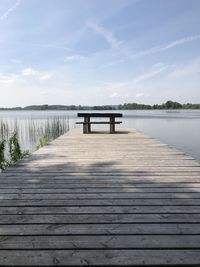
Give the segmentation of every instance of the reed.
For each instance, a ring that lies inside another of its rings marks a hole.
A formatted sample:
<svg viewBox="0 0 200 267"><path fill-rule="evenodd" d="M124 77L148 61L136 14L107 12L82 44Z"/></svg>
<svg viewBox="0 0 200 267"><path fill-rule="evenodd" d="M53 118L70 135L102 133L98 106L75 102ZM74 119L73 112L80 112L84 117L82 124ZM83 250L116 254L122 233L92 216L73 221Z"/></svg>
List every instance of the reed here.
<svg viewBox="0 0 200 267"><path fill-rule="evenodd" d="M9 141L9 149L10 161L14 164L19 161L22 157L22 152L20 146L17 132L13 132L13 133L10 138Z"/></svg>
<svg viewBox="0 0 200 267"><path fill-rule="evenodd" d="M40 138L39 141L39 142L36 147L37 150L46 145L48 145L49 141L48 137L46 136L44 136Z"/></svg>
<svg viewBox="0 0 200 267"><path fill-rule="evenodd" d="M32 118L20 119L16 119L4 118L0 119L0 169L4 169L6 165L5 162L9 162L13 164L22 158L28 155L35 150L47 144L61 135L65 133L69 130L69 118L65 116L59 116L57 117L42 118L36 119Z"/></svg>
<svg viewBox="0 0 200 267"><path fill-rule="evenodd" d="M6 169L5 168L5 142L6 141L2 140L0 142L0 170Z"/></svg>

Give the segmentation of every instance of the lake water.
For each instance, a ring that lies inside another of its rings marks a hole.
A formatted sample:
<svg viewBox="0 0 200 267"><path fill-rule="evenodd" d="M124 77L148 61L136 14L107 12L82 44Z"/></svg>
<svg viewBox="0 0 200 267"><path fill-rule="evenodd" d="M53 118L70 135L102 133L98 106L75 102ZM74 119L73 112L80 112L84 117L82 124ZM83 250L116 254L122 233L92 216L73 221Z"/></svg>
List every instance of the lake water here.
<svg viewBox="0 0 200 267"><path fill-rule="evenodd" d="M151 111L145 110L139 111L129 110L116 111L117 112L123 113L123 124L116 127L135 128L142 131L150 136L181 150L199 160L200 160L200 110L182 110L178 111L156 110ZM16 122L22 126L20 132L20 141L23 149L28 149L34 151L37 140L37 137L30 139L30 130L28 134L28 129L27 125L30 121L34 123L36 131L38 125L41 127L45 120L52 121L56 118L62 118L63 123L69 124L69 128L73 128L77 119L77 111L0 111L0 120L8 121L10 125L14 125ZM67 131L67 126L65 131Z"/></svg>

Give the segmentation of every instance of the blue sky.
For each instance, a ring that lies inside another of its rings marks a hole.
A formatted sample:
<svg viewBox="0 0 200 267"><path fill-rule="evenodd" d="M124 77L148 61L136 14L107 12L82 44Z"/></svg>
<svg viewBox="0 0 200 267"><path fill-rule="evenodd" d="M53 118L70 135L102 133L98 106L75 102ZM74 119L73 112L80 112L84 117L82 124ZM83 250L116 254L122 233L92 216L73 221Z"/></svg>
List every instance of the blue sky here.
<svg viewBox="0 0 200 267"><path fill-rule="evenodd" d="M162 103L169 99L181 102L189 102L200 103L200 0L41 0L0 0L0 107L23 106L34 104L78 104L87 105L116 104L128 102L149 103Z"/></svg>

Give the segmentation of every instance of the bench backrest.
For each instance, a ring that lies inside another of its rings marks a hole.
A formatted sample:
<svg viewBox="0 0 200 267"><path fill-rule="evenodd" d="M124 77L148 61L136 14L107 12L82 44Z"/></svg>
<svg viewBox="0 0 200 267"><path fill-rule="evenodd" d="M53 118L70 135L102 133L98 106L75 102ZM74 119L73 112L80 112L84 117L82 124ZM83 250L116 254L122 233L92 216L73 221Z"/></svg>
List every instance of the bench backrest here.
<svg viewBox="0 0 200 267"><path fill-rule="evenodd" d="M78 113L77 116L80 117L122 117L124 116L120 113Z"/></svg>

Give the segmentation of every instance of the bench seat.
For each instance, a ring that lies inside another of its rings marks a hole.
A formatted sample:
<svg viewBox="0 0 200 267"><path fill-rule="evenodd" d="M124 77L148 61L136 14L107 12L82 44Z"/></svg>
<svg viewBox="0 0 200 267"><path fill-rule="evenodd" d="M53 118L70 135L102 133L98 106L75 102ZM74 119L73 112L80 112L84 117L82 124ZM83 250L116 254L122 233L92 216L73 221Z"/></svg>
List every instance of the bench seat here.
<svg viewBox="0 0 200 267"><path fill-rule="evenodd" d="M104 121L100 121L98 122L76 122L76 124L121 124L122 122L123 121L111 122L107 122L109 121L103 122Z"/></svg>

